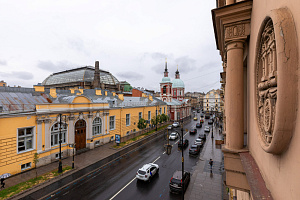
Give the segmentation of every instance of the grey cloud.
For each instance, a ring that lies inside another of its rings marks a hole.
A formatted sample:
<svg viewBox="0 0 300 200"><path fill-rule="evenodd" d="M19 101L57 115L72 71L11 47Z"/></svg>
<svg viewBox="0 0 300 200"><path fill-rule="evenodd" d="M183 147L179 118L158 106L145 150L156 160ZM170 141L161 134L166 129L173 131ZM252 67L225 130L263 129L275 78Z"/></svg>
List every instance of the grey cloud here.
<svg viewBox="0 0 300 200"><path fill-rule="evenodd" d="M14 78L26 80L30 80L34 78L32 77L34 77L32 73L27 72L23 71L13 71L9 73L2 72L1 74L3 77L10 78Z"/></svg>
<svg viewBox="0 0 300 200"><path fill-rule="evenodd" d="M128 80L140 80L144 78L145 77L141 74L134 72L130 72L131 71L127 72L123 72L117 73L117 76L123 79Z"/></svg>
<svg viewBox="0 0 300 200"><path fill-rule="evenodd" d="M69 39L67 43L68 47L76 50L80 52L82 52L86 54L86 55L90 55L90 53L87 49L85 44L83 40L79 38L72 38L74 39Z"/></svg>
<svg viewBox="0 0 300 200"><path fill-rule="evenodd" d="M69 62L65 61L61 61L55 64L53 62L49 61L39 61L37 65L38 68L52 72L57 72L73 68L77 67L79 67Z"/></svg>
<svg viewBox="0 0 300 200"><path fill-rule="evenodd" d="M162 64L158 64L152 67L152 70L156 73L162 75L163 75L164 69L164 65L165 67L164 63L160 63Z"/></svg>
<svg viewBox="0 0 300 200"><path fill-rule="evenodd" d="M0 65L7 65L7 62L4 60L0 60Z"/></svg>
<svg viewBox="0 0 300 200"><path fill-rule="evenodd" d="M184 74L187 73L188 73L196 69L197 68L196 64L196 60L193 59L188 57L189 56L186 56L182 57L175 59L175 61L178 65L179 72Z"/></svg>

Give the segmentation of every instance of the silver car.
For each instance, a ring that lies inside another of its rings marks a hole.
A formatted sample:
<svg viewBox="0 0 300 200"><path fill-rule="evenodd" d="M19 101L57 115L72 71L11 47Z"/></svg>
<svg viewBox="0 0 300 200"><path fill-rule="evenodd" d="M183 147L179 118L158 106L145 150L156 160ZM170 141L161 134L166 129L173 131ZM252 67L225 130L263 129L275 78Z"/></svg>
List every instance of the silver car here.
<svg viewBox="0 0 300 200"><path fill-rule="evenodd" d="M176 128L177 127L179 126L179 122L175 122L171 125Z"/></svg>
<svg viewBox="0 0 300 200"><path fill-rule="evenodd" d="M209 126L205 126L204 132L210 132L210 127Z"/></svg>
<svg viewBox="0 0 300 200"><path fill-rule="evenodd" d="M169 139L170 140L174 140L178 138L178 134L174 132L170 134Z"/></svg>

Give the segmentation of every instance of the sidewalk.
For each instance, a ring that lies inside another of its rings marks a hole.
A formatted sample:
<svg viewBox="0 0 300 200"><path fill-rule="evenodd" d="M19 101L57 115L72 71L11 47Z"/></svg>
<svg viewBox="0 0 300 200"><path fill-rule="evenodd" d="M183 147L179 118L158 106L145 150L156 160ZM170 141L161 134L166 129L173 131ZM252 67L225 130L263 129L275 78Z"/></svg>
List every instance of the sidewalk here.
<svg viewBox="0 0 300 200"><path fill-rule="evenodd" d="M114 153L119 150L117 150L112 148L113 143L108 143L99 147L80 154L75 156L75 169L78 170L86 167ZM36 172L34 169L12 176L5 180L6 185L6 188L13 186L19 183L24 182L28 180L36 177ZM58 162L54 162L44 166L37 168L37 175L39 176L51 171L54 170L58 169ZM72 165L72 157L68 157L68 158L62 160L63 167L65 165L73 166Z"/></svg>
<svg viewBox="0 0 300 200"><path fill-rule="evenodd" d="M212 133L210 132L207 137L204 148L199 157L199 160L193 170L191 180L188 188L185 194L185 198L189 200L219 200L228 199L228 197L224 191L222 176L224 169L223 156L220 147L217 147L215 144L215 140L222 140L222 134L219 134L218 128L214 128L213 133L214 131L214 139L211 138ZM213 167L211 171L209 161L211 158L213 161Z"/></svg>

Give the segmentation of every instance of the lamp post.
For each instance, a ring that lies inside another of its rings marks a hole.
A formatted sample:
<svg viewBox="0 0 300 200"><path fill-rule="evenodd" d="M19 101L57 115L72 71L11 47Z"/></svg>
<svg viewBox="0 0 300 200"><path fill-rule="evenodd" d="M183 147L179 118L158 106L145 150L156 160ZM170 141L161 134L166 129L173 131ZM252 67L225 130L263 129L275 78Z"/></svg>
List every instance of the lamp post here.
<svg viewBox="0 0 300 200"><path fill-rule="evenodd" d="M156 124L156 132L157 130L157 104L156 107L156 116L155 120Z"/></svg>
<svg viewBox="0 0 300 200"><path fill-rule="evenodd" d="M59 162L58 173L62 173L62 168L61 153L61 141L62 143L61 138L61 134L62 124L61 119L62 115L60 114L59 113L60 118L59 131Z"/></svg>
<svg viewBox="0 0 300 200"><path fill-rule="evenodd" d="M184 200L184 179L183 181L184 173L184 161L183 146L183 119L182 117L181 130L181 136L182 146L181 150L182 154L182 200Z"/></svg>
<svg viewBox="0 0 300 200"><path fill-rule="evenodd" d="M72 169L74 169L75 165L74 167L75 163L74 165L74 159L75 153L74 155L74 150L76 146L76 143L72 143L74 144L69 144L69 147L73 147L73 155L72 153L73 157L72 164Z"/></svg>

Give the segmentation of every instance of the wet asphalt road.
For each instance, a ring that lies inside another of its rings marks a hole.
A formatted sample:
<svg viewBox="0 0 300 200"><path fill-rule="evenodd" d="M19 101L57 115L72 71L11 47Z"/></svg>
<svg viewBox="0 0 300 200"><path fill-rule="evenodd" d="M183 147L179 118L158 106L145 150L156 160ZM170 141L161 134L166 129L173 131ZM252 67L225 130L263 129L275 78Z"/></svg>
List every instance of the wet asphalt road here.
<svg viewBox="0 0 300 200"><path fill-rule="evenodd" d="M48 195L43 198L48 200L53 199L70 199L74 200L79 199L96 199L103 200L107 199L112 200L141 199L145 200L162 199L181 199L181 194L174 194L169 192L169 182L175 170L181 170L181 151L178 150L177 145L178 139L169 142L173 146L171 155L166 155L164 148L165 141L162 137L161 139L135 151L126 156L119 159L97 170L91 174L83 177L68 186L60 188L53 193ZM144 164L154 162L160 166L159 175L155 175L150 182L137 181L135 177L137 170ZM199 159L199 156L189 156L188 147L184 149L184 166L186 170L191 172L196 163ZM189 139L189 146L191 145L200 133L204 133L204 126L208 124L205 122L202 128L198 128L197 134L191 135L184 130L184 138ZM192 118L190 122L185 125L183 129L188 129L195 128L196 123L199 122L200 114L197 112L198 119L196 122ZM181 133L180 128L175 129Z"/></svg>

